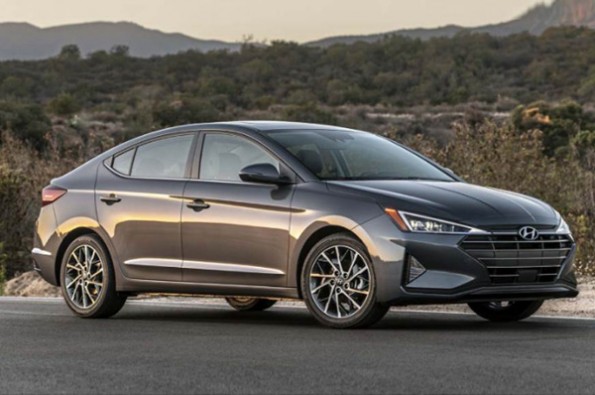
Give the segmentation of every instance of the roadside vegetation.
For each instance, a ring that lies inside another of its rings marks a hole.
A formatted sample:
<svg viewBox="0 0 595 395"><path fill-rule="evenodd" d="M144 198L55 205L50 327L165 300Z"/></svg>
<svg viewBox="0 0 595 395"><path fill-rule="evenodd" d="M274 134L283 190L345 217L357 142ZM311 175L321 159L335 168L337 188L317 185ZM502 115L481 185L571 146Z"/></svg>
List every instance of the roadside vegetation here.
<svg viewBox="0 0 595 395"><path fill-rule="evenodd" d="M0 281L30 269L30 255L33 226L39 209L40 191L50 180L125 139L163 127L185 123L243 119L271 119L326 123L369 130L410 144L469 181L537 196L556 207L569 221L579 245L577 265L581 274L595 274L595 122L595 31L577 28L552 29L538 37L523 34L499 38L475 34L463 34L450 39L417 40L393 36L377 43L338 45L323 49L282 42L263 47L246 43L240 52L187 53L141 60L130 56L122 45L81 58L77 47L67 46L53 59L29 62L0 62L0 271Z"/></svg>

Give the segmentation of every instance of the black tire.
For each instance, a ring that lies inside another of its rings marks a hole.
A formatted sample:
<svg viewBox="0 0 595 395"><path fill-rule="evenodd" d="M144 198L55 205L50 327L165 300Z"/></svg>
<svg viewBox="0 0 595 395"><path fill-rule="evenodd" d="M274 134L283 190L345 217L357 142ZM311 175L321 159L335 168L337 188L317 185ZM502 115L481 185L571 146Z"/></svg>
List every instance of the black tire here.
<svg viewBox="0 0 595 395"><path fill-rule="evenodd" d="M328 236L317 243L308 254L302 269L301 278L301 288L304 300L311 314L322 324L329 327L338 329L361 328L368 327L376 323L384 317L390 308L390 305L378 303L376 297L376 279L373 265L365 247L361 242L351 235L347 233L341 233ZM318 306L311 292L311 286L310 275L313 265L315 265L320 254L336 246L347 247L358 253L368 266L369 273L368 284L368 293L365 300L357 312L352 316L340 318L329 316Z"/></svg>
<svg viewBox="0 0 595 395"><path fill-rule="evenodd" d="M67 305L76 315L82 318L107 318L112 316L119 312L126 302L127 295L116 292L115 275L111 258L106 248L101 240L96 235L85 235L76 239L69 245L62 258L60 274L62 292ZM93 305L86 308L79 306L73 301L67 288L66 277L67 265L71 259L72 252L80 248L84 248L84 246L90 246L98 254L103 269L101 282L103 285L97 293L97 298Z"/></svg>
<svg viewBox="0 0 595 395"><path fill-rule="evenodd" d="M241 312L254 311L263 311L268 309L277 303L275 300L264 299L245 297L226 297L225 299L228 304L236 310Z"/></svg>
<svg viewBox="0 0 595 395"><path fill-rule="evenodd" d="M509 322L520 321L528 318L537 312L545 301L539 300L537 301L524 301L510 302L506 305L502 305L501 302L492 302L470 303L468 304L472 311L484 319L494 322Z"/></svg>

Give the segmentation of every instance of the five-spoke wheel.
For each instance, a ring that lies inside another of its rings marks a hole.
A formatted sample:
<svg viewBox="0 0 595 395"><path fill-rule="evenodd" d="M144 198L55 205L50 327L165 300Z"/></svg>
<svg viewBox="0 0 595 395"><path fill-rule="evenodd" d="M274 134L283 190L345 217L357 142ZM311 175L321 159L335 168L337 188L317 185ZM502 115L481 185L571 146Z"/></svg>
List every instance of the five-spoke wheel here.
<svg viewBox="0 0 595 395"><path fill-rule="evenodd" d="M388 306L377 303L375 293L376 281L373 267L364 247L358 240L347 234L339 234L327 237L318 243L312 250L306 259L302 276L302 291L308 307L315 317L321 322L326 325L339 328L361 327L371 325L383 317L388 310Z"/></svg>

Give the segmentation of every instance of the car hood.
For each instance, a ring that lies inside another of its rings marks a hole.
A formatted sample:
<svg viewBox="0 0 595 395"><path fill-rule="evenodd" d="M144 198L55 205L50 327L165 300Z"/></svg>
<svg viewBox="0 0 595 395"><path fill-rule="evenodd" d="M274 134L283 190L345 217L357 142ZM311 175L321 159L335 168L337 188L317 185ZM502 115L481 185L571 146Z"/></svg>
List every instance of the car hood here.
<svg viewBox="0 0 595 395"><path fill-rule="evenodd" d="M443 219L489 230L506 229L521 226L531 225L543 228L552 228L558 225L559 219L555 211L547 204L537 199L511 192L492 188L482 187L462 182L433 182L427 181L392 180L388 181L328 181L329 188L348 193L364 194L374 198L384 207L396 209Z"/></svg>

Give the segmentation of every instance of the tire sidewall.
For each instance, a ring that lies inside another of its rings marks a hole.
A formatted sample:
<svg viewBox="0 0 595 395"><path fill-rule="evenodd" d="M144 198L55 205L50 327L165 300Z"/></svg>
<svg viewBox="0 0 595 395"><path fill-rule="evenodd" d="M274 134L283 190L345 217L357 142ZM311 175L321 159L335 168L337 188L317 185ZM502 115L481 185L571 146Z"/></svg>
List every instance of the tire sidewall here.
<svg viewBox="0 0 595 395"><path fill-rule="evenodd" d="M346 328L357 327L368 319L374 308L377 303L376 298L376 285L377 281L373 263L369 256L365 247L362 243L348 235L342 234L340 235L332 235L322 240L313 247L307 256L301 272L301 287L303 298L309 310L319 322L331 327L340 328ZM367 263L370 273L370 284L369 295L361 309L354 315L348 318L337 318L329 317L320 310L313 299L310 290L309 274L316 258L321 253L330 247L336 245L343 245L351 248L358 252Z"/></svg>
<svg viewBox="0 0 595 395"><path fill-rule="evenodd" d="M535 301L520 301L506 308L500 309L495 309L489 305L489 302L479 303L468 303L469 307L479 316L490 321L497 322L511 322L520 321L530 317L538 311L544 302L543 300L537 300Z"/></svg>
<svg viewBox="0 0 595 395"><path fill-rule="evenodd" d="M60 280L62 293L68 307L77 315L81 317L92 317L99 314L105 304L108 297L115 292L115 283L112 263L109 255L104 245L96 236L86 235L75 239L67 248L62 258L60 273ZM75 305L70 299L66 290L65 277L66 266L70 256L74 250L83 245L88 245L94 248L97 252L103 264L104 276L104 284L98 301L91 309L82 309Z"/></svg>

